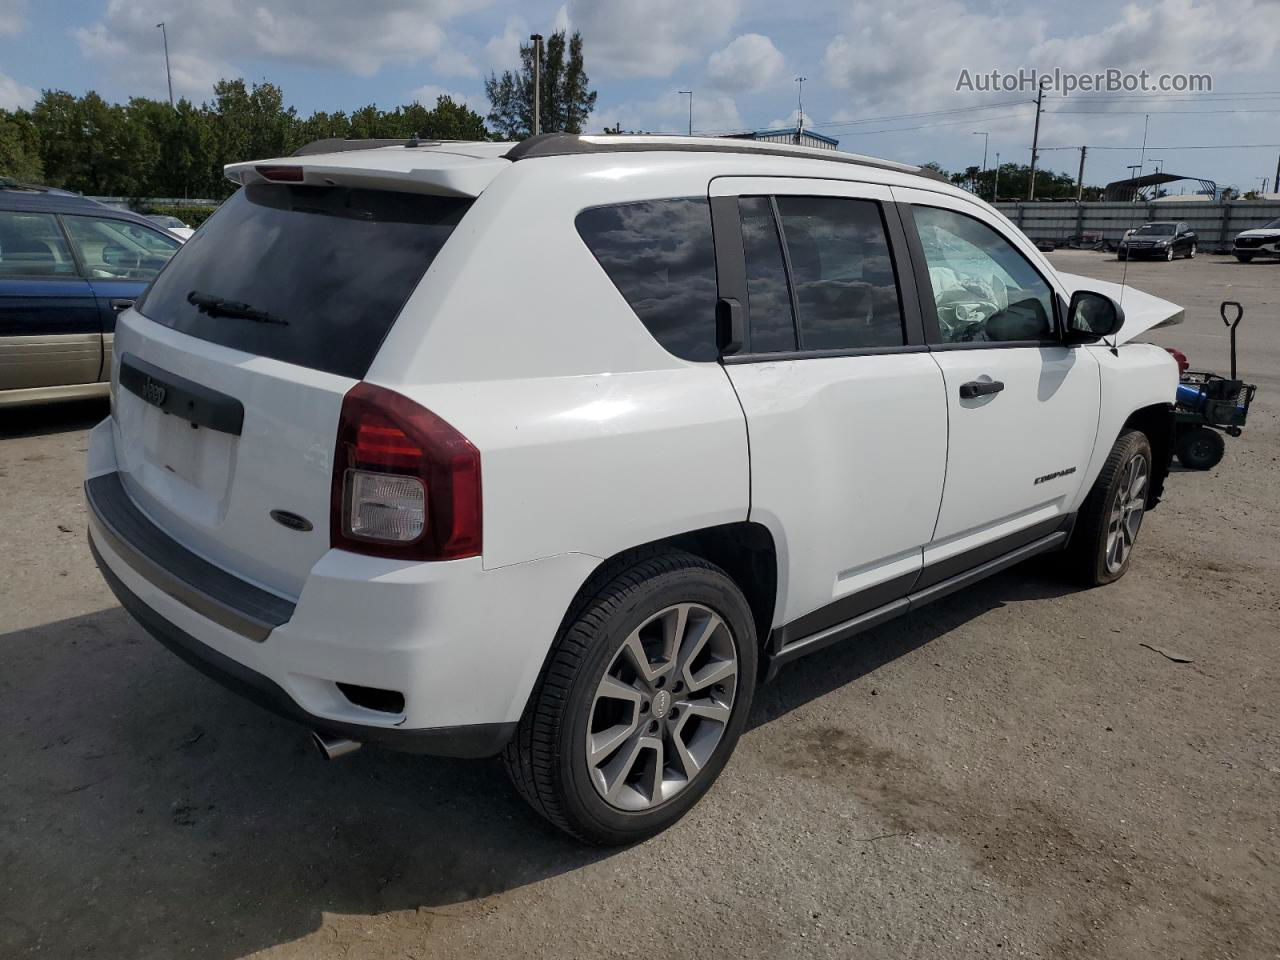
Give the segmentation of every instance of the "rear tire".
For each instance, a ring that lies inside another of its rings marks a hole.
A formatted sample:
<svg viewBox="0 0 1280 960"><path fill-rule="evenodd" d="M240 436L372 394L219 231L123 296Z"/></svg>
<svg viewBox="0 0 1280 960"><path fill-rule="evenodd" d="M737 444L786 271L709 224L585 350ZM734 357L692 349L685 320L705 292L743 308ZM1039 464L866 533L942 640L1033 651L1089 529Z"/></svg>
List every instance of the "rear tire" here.
<svg viewBox="0 0 1280 960"><path fill-rule="evenodd" d="M570 616L557 638L514 736L504 753L505 766L516 789L535 810L554 825L581 840L600 845L628 844L650 837L678 821L711 787L733 750L747 720L756 679L759 648L752 614L743 593L722 569L698 557L675 550L637 559L623 566Z"/></svg>
<svg viewBox="0 0 1280 960"><path fill-rule="evenodd" d="M1176 440L1175 451L1178 460L1185 468L1197 470L1209 470L1221 461L1225 452L1225 441L1218 431L1202 426L1180 432Z"/></svg>
<svg viewBox="0 0 1280 960"><path fill-rule="evenodd" d="M1145 509L1153 461L1150 443L1142 431L1124 430L1116 441L1078 515L1066 556L1066 569L1071 577L1086 586L1096 586L1114 582L1127 572L1132 556L1132 551Z"/></svg>
<svg viewBox="0 0 1280 960"><path fill-rule="evenodd" d="M1194 242L1189 248L1187 255L1187 259L1192 259L1196 258L1197 252L1197 246Z"/></svg>

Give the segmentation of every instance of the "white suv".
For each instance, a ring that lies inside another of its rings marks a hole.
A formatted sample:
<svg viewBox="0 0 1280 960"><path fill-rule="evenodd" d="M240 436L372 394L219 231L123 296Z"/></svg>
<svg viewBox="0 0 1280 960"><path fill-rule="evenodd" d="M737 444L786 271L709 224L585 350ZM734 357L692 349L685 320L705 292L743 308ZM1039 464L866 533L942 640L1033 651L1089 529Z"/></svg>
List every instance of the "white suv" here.
<svg viewBox="0 0 1280 960"><path fill-rule="evenodd" d="M552 823L590 842L630 842L680 818L714 782L745 724L757 681L791 661L1042 552L1062 549L1085 584L1106 583L1124 574L1143 513L1157 502L1169 461L1177 365L1162 348L1130 341L1137 332L1181 318L1180 308L1136 291L1059 274L1018 230L988 205L914 167L831 152L733 140L546 135L518 143L326 142L288 158L228 166L241 187L174 257L116 329L111 416L92 431L86 488L93 554L120 601L153 635L196 666L268 707L306 723L331 756L367 743L462 757L503 756L519 792Z"/></svg>

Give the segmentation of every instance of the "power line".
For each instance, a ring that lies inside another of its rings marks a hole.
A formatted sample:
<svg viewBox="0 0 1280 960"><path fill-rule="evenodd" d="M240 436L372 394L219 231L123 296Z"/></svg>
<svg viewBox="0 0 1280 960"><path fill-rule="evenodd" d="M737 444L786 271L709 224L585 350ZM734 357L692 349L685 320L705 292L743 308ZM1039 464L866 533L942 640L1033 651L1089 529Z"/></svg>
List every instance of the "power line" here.
<svg viewBox="0 0 1280 960"><path fill-rule="evenodd" d="M1271 149L1280 148L1280 144L1228 144L1165 146L1148 145L1147 150L1217 150L1240 149ZM1141 149L1139 145L1127 146L1104 146L1090 145L1089 150L1113 150L1132 151ZM1054 150L1078 150L1080 146L1057 146L1053 147L1039 147L1039 152Z"/></svg>
<svg viewBox="0 0 1280 960"><path fill-rule="evenodd" d="M1268 109L1235 109L1213 110L1169 110L1153 111L1067 110L1048 110L1044 112L1065 115L1099 115L1112 116L1135 115L1181 115L1204 114L1239 114L1280 113L1280 108L1270 108Z"/></svg>
<svg viewBox="0 0 1280 960"><path fill-rule="evenodd" d="M987 104L945 109L933 111L895 115L875 116L856 120L838 121L831 121L808 125L811 126L830 127L854 125L868 123L918 119L991 109L1009 105L1032 104L1034 100L1024 99L1003 101Z"/></svg>

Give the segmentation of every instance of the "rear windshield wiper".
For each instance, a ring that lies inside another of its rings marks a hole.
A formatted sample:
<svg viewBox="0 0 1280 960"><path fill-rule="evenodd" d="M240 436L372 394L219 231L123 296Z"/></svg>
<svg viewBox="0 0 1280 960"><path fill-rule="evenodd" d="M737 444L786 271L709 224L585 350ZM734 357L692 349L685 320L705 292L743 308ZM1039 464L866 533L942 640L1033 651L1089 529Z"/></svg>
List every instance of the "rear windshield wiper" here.
<svg viewBox="0 0 1280 960"><path fill-rule="evenodd" d="M288 325L287 320L253 307L246 303L238 302L193 290L188 293L186 298L188 302L210 316L222 316L246 319L262 323Z"/></svg>

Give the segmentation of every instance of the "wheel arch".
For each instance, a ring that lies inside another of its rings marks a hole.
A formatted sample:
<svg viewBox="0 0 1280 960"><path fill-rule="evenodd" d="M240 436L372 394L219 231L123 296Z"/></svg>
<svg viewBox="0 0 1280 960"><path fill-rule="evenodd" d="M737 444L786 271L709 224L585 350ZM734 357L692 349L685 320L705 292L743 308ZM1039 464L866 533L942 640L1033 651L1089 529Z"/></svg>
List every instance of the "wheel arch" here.
<svg viewBox="0 0 1280 960"><path fill-rule="evenodd" d="M759 643L763 645L772 628L778 587L778 568L777 549L772 533L761 523L743 520L684 532L627 548L606 559L594 569L578 589L566 610L557 633L557 637L596 594L622 570L641 560L666 552L679 551L697 556L722 568L742 591L751 609Z"/></svg>
<svg viewBox="0 0 1280 960"><path fill-rule="evenodd" d="M1134 411L1126 418L1120 432L1127 430L1138 430L1145 434L1152 449L1152 471L1147 500L1147 509L1153 509L1160 501L1166 479L1170 471L1174 447L1175 421L1173 405L1166 403L1144 406Z"/></svg>

